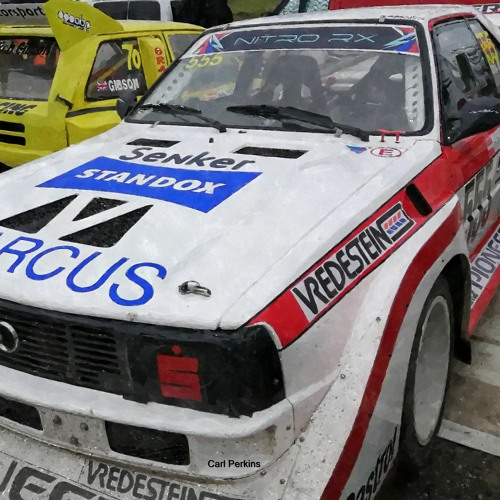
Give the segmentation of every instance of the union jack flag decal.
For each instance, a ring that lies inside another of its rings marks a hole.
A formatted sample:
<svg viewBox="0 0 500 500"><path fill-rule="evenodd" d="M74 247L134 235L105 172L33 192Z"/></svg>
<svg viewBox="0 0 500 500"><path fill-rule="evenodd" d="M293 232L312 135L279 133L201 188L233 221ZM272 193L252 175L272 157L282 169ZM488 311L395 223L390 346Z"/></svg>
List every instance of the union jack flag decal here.
<svg viewBox="0 0 500 500"><path fill-rule="evenodd" d="M97 91L107 91L108 89L108 84L106 81L100 82L98 81L96 85Z"/></svg>

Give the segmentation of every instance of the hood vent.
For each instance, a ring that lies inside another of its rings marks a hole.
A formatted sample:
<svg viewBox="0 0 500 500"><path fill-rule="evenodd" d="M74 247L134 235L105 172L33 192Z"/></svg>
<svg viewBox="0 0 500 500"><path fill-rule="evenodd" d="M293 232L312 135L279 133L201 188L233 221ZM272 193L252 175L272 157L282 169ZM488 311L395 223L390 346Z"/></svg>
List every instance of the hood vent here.
<svg viewBox="0 0 500 500"><path fill-rule="evenodd" d="M245 147L241 149L234 152L237 154L254 155L256 156L271 157L291 159L295 159L299 158L308 151L300 150L283 149L275 148L249 147Z"/></svg>
<svg viewBox="0 0 500 500"><path fill-rule="evenodd" d="M137 139L131 142L127 143L127 145L136 146L147 146L163 148L168 148L175 145L181 141L173 141L163 140L149 139L143 138L141 139Z"/></svg>

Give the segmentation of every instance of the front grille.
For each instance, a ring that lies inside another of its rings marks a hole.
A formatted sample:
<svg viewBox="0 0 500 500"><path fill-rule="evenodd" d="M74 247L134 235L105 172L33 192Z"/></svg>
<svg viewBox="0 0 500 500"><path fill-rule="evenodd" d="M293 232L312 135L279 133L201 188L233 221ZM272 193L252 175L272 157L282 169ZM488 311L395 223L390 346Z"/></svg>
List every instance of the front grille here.
<svg viewBox="0 0 500 500"><path fill-rule="evenodd" d="M11 325L19 336L19 346L13 354L0 351L0 364L33 375L80 386L119 394L123 394L123 385L126 377L122 377L122 371L114 332L100 325L89 317L87 322L83 322L84 318L78 318L79 322L55 313L44 315L7 305L3 301L0 305L0 320Z"/></svg>
<svg viewBox="0 0 500 500"><path fill-rule="evenodd" d="M235 331L213 330L198 330L69 314L31 307L0 299L0 347L10 352L0 351L0 365L36 376L90 389L121 395L125 399L141 403L154 402L232 416L247 415L266 409L284 399L285 395L282 370L278 351L269 333L263 326L243 327ZM186 388L197 390L186 395ZM187 361L189 368L184 370Z"/></svg>
<svg viewBox="0 0 500 500"><path fill-rule="evenodd" d="M26 144L25 133L25 128L24 124L4 121L0 121L0 142L4 142L4 143L20 145L24 146Z"/></svg>

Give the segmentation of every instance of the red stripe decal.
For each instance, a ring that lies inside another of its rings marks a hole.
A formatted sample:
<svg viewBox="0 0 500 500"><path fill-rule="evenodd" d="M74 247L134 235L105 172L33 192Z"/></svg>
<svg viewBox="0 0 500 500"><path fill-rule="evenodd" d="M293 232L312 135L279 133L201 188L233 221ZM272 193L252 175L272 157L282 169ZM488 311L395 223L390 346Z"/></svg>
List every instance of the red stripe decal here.
<svg viewBox="0 0 500 500"><path fill-rule="evenodd" d="M385 328L373 367L354 423L343 450L331 477L322 495L322 500L337 500L342 493L356 462L367 432L371 417L375 408L398 335L408 307L419 283L426 272L449 245L459 230L461 223L461 209L457 206L442 225L439 231L435 232L420 250L406 272L391 308L388 322Z"/></svg>

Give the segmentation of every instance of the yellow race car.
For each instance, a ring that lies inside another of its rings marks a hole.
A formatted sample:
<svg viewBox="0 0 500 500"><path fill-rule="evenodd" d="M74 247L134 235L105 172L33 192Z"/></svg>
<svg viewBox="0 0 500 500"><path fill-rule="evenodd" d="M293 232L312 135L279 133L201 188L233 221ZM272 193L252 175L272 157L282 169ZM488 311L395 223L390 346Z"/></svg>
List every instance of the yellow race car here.
<svg viewBox="0 0 500 500"><path fill-rule="evenodd" d="M69 0L51 0L35 7L31 4L3 4L0 14L0 169L4 170L35 159L108 130L120 121L115 109L117 98L129 91L141 96L173 60L179 54L199 36L203 28L183 23L143 21L116 21L88 4Z"/></svg>

